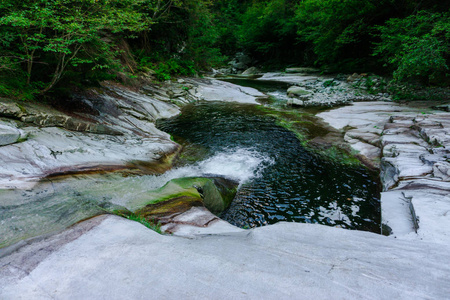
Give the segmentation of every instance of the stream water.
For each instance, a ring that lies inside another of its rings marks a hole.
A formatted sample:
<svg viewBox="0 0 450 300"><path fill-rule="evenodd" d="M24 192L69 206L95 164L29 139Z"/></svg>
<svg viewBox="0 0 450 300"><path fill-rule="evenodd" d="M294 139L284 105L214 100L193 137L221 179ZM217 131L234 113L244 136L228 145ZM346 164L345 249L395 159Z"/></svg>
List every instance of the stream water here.
<svg viewBox="0 0 450 300"><path fill-rule="evenodd" d="M277 125L273 117L268 116L253 105L217 103L199 103L185 108L180 116L158 122L159 128L172 134L175 139L185 147L179 163L183 165L195 165L194 160L208 160L222 156L222 162L210 168L207 173L241 177L241 187L231 206L221 217L233 224L246 228L271 224L281 221L316 223L347 228L380 232L379 186L376 179L377 174L369 172L365 167L352 168L341 164L328 161L306 150L294 134L286 129ZM252 173L242 176L242 168L246 165L254 165L245 171Z"/></svg>

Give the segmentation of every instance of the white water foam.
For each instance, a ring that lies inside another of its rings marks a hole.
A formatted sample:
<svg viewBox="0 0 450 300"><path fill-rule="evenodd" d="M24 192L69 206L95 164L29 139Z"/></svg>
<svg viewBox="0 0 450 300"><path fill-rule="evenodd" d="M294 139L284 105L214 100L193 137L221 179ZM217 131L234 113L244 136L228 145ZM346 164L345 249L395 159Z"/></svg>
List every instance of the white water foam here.
<svg viewBox="0 0 450 300"><path fill-rule="evenodd" d="M217 176L221 176L238 181L240 185L247 182L253 178L259 177L264 169L274 163L273 159L255 150L242 148L236 148L232 149L226 149L217 153L211 157L195 164L171 170L161 175L155 176L150 175L135 178L135 180L144 180L148 189L155 189L160 187L172 179L186 177Z"/></svg>

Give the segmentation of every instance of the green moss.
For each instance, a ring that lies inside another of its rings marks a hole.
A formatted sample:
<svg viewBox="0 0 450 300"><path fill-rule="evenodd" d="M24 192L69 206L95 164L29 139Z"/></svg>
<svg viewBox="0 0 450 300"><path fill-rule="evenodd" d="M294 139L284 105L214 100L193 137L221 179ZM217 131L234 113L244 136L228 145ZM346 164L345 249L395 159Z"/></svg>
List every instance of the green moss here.
<svg viewBox="0 0 450 300"><path fill-rule="evenodd" d="M20 110L22 113L26 114L28 113L24 106L18 103L16 103L16 105Z"/></svg>
<svg viewBox="0 0 450 300"><path fill-rule="evenodd" d="M113 214L123 217L130 220L138 222L142 224L148 228L162 235L161 224L154 220L148 219L144 216L135 214L131 212L127 211L120 210L116 210L112 212L114 213Z"/></svg>
<svg viewBox="0 0 450 300"><path fill-rule="evenodd" d="M187 177L189 178L181 178L172 180L162 187L153 191L146 193L146 202L140 204L136 202L134 206L141 206L134 213L147 218L156 218L177 213L181 213L188 210L194 206L204 206L209 209L212 213L219 214L229 206L236 193L237 189L238 183L233 181L221 178Z"/></svg>
<svg viewBox="0 0 450 300"><path fill-rule="evenodd" d="M325 159L335 163L339 163L351 166L359 166L362 164L356 156L356 154L340 145L333 145L335 144L319 146L313 139L324 137L331 131L317 123L317 119L313 114L304 111L276 109L265 107L259 108L268 115L276 119L276 124L294 133L303 147L304 147L309 151L318 155Z"/></svg>

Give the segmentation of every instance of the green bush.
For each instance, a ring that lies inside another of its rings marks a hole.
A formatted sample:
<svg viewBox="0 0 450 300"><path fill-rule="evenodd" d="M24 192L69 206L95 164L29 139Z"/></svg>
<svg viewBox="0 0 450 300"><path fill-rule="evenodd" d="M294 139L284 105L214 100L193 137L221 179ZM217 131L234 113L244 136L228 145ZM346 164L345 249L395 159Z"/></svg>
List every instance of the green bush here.
<svg viewBox="0 0 450 300"><path fill-rule="evenodd" d="M95 70L110 69L117 65L117 57L120 52L117 41L132 34L148 29L153 22L144 8L149 8L150 3L140 0L116 0L104 1L88 0L84 1L76 0L23 0L18 2L14 0L1 0L0 5L0 78L6 78L9 72L20 76L25 75L26 90L38 94L43 94L55 87L66 74L67 70L74 70L87 71L83 67L88 66L88 70ZM6 94L19 87L12 84ZM12 83L3 81L4 86Z"/></svg>
<svg viewBox="0 0 450 300"><path fill-rule="evenodd" d="M377 27L379 31L380 42L376 44L375 55L379 55L387 66L391 68L395 80L399 81L411 78L419 79L427 83L432 83L445 82L445 78L449 76L449 72L450 24L450 13L434 13L426 11L421 11L416 14L402 19L395 18L388 20L385 25Z"/></svg>

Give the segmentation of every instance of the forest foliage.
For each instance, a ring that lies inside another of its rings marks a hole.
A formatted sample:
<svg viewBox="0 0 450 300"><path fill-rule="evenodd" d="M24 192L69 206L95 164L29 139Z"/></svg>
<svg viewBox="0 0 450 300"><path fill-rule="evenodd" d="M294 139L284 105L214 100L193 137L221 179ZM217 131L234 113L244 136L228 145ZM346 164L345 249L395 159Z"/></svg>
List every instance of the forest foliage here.
<svg viewBox="0 0 450 300"><path fill-rule="evenodd" d="M396 81L418 80L426 84L449 85L450 14L448 1L426 0L231 0L23 0L1 0L0 5L0 96L29 99L60 92L65 89L92 85L102 80L126 76L132 78L151 71L160 80L168 80L174 75L193 75L202 70L223 65L237 52L244 51L254 59L255 64L284 66L293 65L314 66L334 72L373 71L393 76Z"/></svg>

